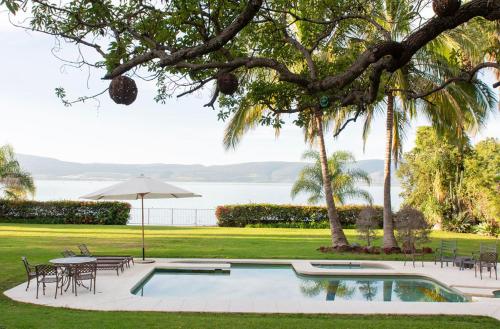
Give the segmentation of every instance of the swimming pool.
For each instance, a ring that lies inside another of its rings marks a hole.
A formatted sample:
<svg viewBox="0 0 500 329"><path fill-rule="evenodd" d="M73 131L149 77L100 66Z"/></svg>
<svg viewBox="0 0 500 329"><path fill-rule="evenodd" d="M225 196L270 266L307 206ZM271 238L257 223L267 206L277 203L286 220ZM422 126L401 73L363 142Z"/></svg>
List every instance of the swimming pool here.
<svg viewBox="0 0 500 329"><path fill-rule="evenodd" d="M429 279L415 276L309 276L297 274L290 265L244 265L232 264L230 271L205 271L156 269L139 283L131 292L136 295L149 297L192 298L207 300L225 297L239 299L261 298L268 300L276 300L297 301L304 300L343 301L382 301L389 302L393 301L414 302L467 302L468 299L451 289Z"/></svg>

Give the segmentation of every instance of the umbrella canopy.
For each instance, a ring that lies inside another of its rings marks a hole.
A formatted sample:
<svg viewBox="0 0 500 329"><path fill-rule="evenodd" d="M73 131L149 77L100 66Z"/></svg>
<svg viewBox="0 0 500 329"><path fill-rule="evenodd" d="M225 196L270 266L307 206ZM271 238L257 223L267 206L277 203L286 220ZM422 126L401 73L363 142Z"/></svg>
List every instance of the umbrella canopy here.
<svg viewBox="0 0 500 329"><path fill-rule="evenodd" d="M202 197L200 195L196 194L178 187L144 176L140 176L105 188L81 197L81 198L93 200L126 200L149 199L174 198Z"/></svg>
<svg viewBox="0 0 500 329"><path fill-rule="evenodd" d="M144 199L178 198L199 197L202 196L172 185L141 175L140 177L134 178L127 181L118 183L90 194L80 197L82 198L92 200L135 200L140 199L142 211L141 213L142 231L142 262L153 262L151 261L146 261L145 256L144 229Z"/></svg>

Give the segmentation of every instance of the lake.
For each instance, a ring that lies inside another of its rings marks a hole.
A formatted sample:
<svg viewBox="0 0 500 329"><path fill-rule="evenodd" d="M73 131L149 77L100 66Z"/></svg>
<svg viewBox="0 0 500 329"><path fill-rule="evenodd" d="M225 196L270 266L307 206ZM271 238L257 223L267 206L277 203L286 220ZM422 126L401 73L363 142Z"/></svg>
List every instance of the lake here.
<svg viewBox="0 0 500 329"><path fill-rule="evenodd" d="M185 189L202 195L203 197L179 199L151 199L145 200L145 225L154 225L185 226L216 226L215 208L219 205L250 203L266 203L307 205L307 195L300 195L294 199L289 196L293 183L241 183L219 182L167 182ZM51 180L35 180L37 189L35 200L81 200L79 197L116 183L117 181L52 180ZM129 224L136 225L141 223L140 200L129 201L132 207ZM375 204L379 205L383 204L383 186L376 185L362 187L371 193ZM401 202L399 195L402 189L398 186L393 186L392 200L393 208L397 209ZM361 203L360 200L352 199L347 203Z"/></svg>
<svg viewBox="0 0 500 329"><path fill-rule="evenodd" d="M158 208L166 208L213 209L219 205L249 203L303 204L307 204L307 195L300 195L294 199L289 196L293 183L255 183L205 182L167 182L177 186L202 195L200 198L145 200L145 207ZM35 200L79 200L79 197L116 183L116 181L93 181L71 180L35 180L37 191ZM383 186L379 185L362 187L371 193L375 204L383 205ZM402 189L398 186L392 186L392 204L395 211L402 201L399 195ZM132 207L140 207L140 201L131 201ZM349 203L361 203L359 199L349 200Z"/></svg>

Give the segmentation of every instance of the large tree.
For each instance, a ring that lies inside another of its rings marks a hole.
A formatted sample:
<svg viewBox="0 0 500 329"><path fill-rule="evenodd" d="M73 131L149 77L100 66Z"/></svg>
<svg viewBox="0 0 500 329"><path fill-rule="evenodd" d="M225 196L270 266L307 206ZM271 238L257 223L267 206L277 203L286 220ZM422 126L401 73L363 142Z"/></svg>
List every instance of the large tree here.
<svg viewBox="0 0 500 329"><path fill-rule="evenodd" d="M470 81L451 84L421 99L406 91L439 88L443 77L456 76L468 68L474 63L481 63L489 47L484 45L490 40L491 31L469 24L468 28L461 27L452 31L447 31L418 51L405 66L397 70L387 79L385 97L368 108L364 114L365 120L363 138L366 143L373 119L380 113L385 114L386 136L384 175L384 235L383 244L385 248L397 247L395 236L391 200L391 174L392 165L397 166L402 154L402 146L406 130L410 125L410 121L420 114L428 118L441 133L463 134L464 130L477 131L484 123L490 112L494 111L495 98L492 90L481 80L472 77ZM387 32L386 39L398 40L411 31L411 26L416 14L413 9L413 1L406 0L398 1L382 1L378 11L372 16ZM337 127L343 123L342 116L350 113L339 112ZM366 38L373 37L367 34Z"/></svg>
<svg viewBox="0 0 500 329"><path fill-rule="evenodd" d="M411 151L404 154L403 162L398 171L402 183L404 204L417 208L422 211L430 222L440 224L444 229L463 232L471 230L475 224L482 223L482 230L489 234L497 234L500 211L500 202L498 196L498 191L500 184L500 143L493 139L487 139L472 146L466 136L459 138L454 134L439 135L433 127L420 127L417 133L416 145Z"/></svg>
<svg viewBox="0 0 500 329"><path fill-rule="evenodd" d="M449 9L442 17L425 18L422 13L429 1L415 1L412 8L415 15L410 31L397 40L387 36L389 32L372 17L380 3L359 0L293 1L278 0L216 1L173 0L169 1L71 1L56 3L37 1L0 0L11 12L21 15L24 9L31 18L25 27L62 38L82 48L94 51L101 58L97 60L83 49L80 64L93 66L105 70L104 79L113 79L125 74L132 76L149 73L158 83L157 101L162 101L181 87L186 89L178 94L183 95L199 90L214 81L219 81L207 106L213 106L219 99L220 110L219 117L225 119L242 106L257 105L266 109L259 123L280 127L283 114L297 114L296 124L302 126L315 120L320 131L323 116L348 108L352 116L336 133L340 133L348 122L354 121L373 103L383 97L386 81L393 72L404 67L419 50L444 32L477 19L486 25L500 18L500 0L471 0L456 10ZM442 85L435 88L411 91L415 97L425 97L441 87L457 81L468 81L483 67L498 67L497 62L484 62L454 77L443 77ZM239 78L239 87L235 94L221 96L221 92L231 93L234 89L234 77L226 74L232 72ZM338 234L333 244L347 244L341 229L331 233ZM370 31L377 31L379 37L365 42L361 36ZM59 88L58 95L64 98L66 92Z"/></svg>

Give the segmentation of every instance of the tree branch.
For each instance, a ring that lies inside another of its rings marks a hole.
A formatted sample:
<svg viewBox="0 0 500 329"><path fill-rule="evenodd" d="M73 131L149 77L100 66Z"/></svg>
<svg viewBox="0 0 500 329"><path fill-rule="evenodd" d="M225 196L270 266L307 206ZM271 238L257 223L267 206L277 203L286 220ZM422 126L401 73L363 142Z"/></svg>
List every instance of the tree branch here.
<svg viewBox="0 0 500 329"><path fill-rule="evenodd" d="M389 90L389 91L406 93L409 98L416 99L422 99L445 88L449 85L456 82L471 82L478 71L485 68L494 68L500 71L500 64L493 62L486 62L477 65L469 71L463 73L459 76L450 78L446 80L440 85L426 92L416 93L413 91L401 89L393 89ZM493 84L493 88L497 88L494 86L500 84L500 82L496 82L498 83Z"/></svg>
<svg viewBox="0 0 500 329"><path fill-rule="evenodd" d="M218 50L231 40L252 20L259 10L262 4L262 0L249 0L245 8L240 15L219 34L206 42L200 45L192 47L184 48L168 54L164 52L152 54L150 52L150 56L153 55L148 61L154 58L160 58L159 66L172 66L182 61L192 59L211 52ZM131 69L135 65L131 65L131 62L141 62L143 58L139 59L135 58L128 62L120 65L104 76L104 79L111 79L124 73Z"/></svg>
<svg viewBox="0 0 500 329"><path fill-rule="evenodd" d="M368 49L362 54L357 59L349 68L340 74L335 76L331 76L319 81L313 83L308 87L311 91L316 92L325 91L334 88L340 89L348 85L365 72L368 67L376 63L385 70L393 72L406 64L417 51L445 31L456 27L467 22L472 18L480 16L490 20L496 20L500 19L500 1L482 0L473 0L461 6L454 16L444 17L435 17L431 19L410 35L400 43L394 42L383 42Z"/></svg>
<svg viewBox="0 0 500 329"><path fill-rule="evenodd" d="M174 65L177 68L184 68L191 69L193 72L206 69L227 69L230 71L244 66L248 68L252 68L259 67L272 69L279 73L279 78L281 81L285 81L297 84L306 87L310 82L308 79L292 72L283 64L274 59L257 57L252 58L250 57L240 57L227 62L211 62L199 64L185 62L181 62Z"/></svg>

